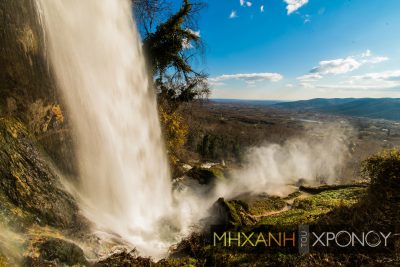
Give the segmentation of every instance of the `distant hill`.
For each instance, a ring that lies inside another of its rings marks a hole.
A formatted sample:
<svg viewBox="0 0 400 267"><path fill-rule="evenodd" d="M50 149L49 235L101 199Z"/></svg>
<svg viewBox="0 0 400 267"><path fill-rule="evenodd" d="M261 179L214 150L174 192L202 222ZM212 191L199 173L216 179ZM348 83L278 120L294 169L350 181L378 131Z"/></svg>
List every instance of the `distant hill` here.
<svg viewBox="0 0 400 267"><path fill-rule="evenodd" d="M320 112L332 114L359 117L363 117L377 119L400 120L400 98L341 98L329 99L318 98L314 99L288 102L274 104L273 106L282 108L302 110L314 112Z"/></svg>
<svg viewBox="0 0 400 267"><path fill-rule="evenodd" d="M287 101L279 100L252 100L234 99L218 99L214 98L216 99L210 99L211 102L220 103L231 104L235 104L254 105L262 105L260 106L274 105L274 104L286 102Z"/></svg>

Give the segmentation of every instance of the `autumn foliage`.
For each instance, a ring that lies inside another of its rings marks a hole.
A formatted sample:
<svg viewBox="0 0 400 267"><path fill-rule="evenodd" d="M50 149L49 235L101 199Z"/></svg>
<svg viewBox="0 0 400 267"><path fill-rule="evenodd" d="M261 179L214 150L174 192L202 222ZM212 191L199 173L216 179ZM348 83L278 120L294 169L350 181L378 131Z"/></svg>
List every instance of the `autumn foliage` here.
<svg viewBox="0 0 400 267"><path fill-rule="evenodd" d="M171 163L175 164L177 160L177 153L180 148L185 144L188 133L188 126L187 124L177 110L170 111L166 108L161 105L160 104L159 109L160 119L164 134L166 142L166 146Z"/></svg>

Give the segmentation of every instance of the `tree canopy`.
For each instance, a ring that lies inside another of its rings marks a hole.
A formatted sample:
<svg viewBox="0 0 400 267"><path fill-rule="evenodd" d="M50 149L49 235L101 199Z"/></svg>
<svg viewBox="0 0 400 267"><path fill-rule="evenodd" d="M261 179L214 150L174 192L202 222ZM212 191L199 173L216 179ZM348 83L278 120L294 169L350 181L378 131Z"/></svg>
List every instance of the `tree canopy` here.
<svg viewBox="0 0 400 267"><path fill-rule="evenodd" d="M147 54L154 79L155 86L161 99L173 103L177 103L186 101L190 101L196 98L207 96L209 92L207 80L207 75L202 71L195 70L193 66L196 60L203 53L203 44L202 44L199 31L196 31L196 16L204 5L198 2L192 3L188 0L183 0L181 6L175 13L171 13L171 9L167 0L135 0L135 12L143 40L144 49Z"/></svg>

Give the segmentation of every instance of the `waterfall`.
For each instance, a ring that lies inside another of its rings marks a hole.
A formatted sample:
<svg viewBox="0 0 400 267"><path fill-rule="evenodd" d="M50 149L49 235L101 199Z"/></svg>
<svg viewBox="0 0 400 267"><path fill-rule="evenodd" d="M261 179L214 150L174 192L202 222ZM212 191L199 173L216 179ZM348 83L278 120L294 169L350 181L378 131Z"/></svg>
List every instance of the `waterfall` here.
<svg viewBox="0 0 400 267"><path fill-rule="evenodd" d="M76 141L80 178L78 189L81 207L87 217L91 220L102 230L119 236L133 245L144 254L157 257L161 252L166 251L165 242L161 242L164 234L159 227L165 227L164 219L172 212L172 196L169 169L159 123L155 95L149 83L140 41L132 15L131 0L36 0L45 33L47 55L58 85L64 97Z"/></svg>

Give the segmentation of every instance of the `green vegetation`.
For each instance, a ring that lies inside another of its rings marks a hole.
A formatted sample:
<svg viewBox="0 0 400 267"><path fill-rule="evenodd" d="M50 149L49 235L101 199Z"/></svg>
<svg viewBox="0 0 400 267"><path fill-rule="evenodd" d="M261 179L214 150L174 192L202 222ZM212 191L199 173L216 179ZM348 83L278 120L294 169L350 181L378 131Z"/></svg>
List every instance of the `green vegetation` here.
<svg viewBox="0 0 400 267"><path fill-rule="evenodd" d="M197 51L201 47L200 34L195 31L192 17L198 13L202 5L198 3L194 4L187 0L183 0L182 5L178 11L154 27L153 23L157 20L162 20L160 17L165 10L159 8L160 5L167 4L163 1L145 0L138 0L136 4L136 13L143 30L142 33L144 40L144 48L147 53L155 80L155 85L161 99L169 102L169 104L190 101L197 97L208 95L209 91L206 74L201 72L195 71L190 64Z"/></svg>
<svg viewBox="0 0 400 267"><path fill-rule="evenodd" d="M362 172L365 177L370 179L371 185L371 190L388 189L386 190L381 190L387 194L391 192L395 189L400 189L400 150L396 149L390 150L385 150L375 155L370 157L362 163ZM390 196L384 196L385 197L392 197Z"/></svg>
<svg viewBox="0 0 400 267"><path fill-rule="evenodd" d="M324 225L347 225L359 230L376 229L389 230L391 225L398 225L400 220L398 213L400 202L398 198L394 197L399 191L399 184L397 180L399 176L399 152L395 150L383 152L371 157L364 162L362 167L364 175L371 180L371 184L368 188L364 184L323 186L319 187L304 187L309 193L294 192L284 199L274 197L266 198L262 201L258 200L235 200L225 201L220 199L228 211L234 227L238 225L245 225L257 228L262 225L272 225L297 229L299 224ZM234 266L251 263L255 265L270 266L282 265L287 266L331 266L360 264L397 266L400 262L396 255L390 255L342 254L335 255L318 253L304 255L276 253L257 254L223 250L197 244L199 236L186 243L185 251L190 255L202 255L199 260L208 264L222 266ZM263 216L257 221L243 222L242 218L248 216L250 219L252 214L274 209L278 212ZM282 204L294 200L290 210L279 210ZM391 184L391 189L387 189L387 184ZM387 190L389 194L385 194L383 190Z"/></svg>
<svg viewBox="0 0 400 267"><path fill-rule="evenodd" d="M216 182L216 180L224 179L225 177L224 171L225 171L224 167L223 167L219 165L216 165L209 168L204 168L197 166L195 166L185 174L196 180L201 184L212 184Z"/></svg>
<svg viewBox="0 0 400 267"><path fill-rule="evenodd" d="M282 210L285 206L286 208L287 204L282 198L274 196L270 196L272 197L267 197L259 198L249 203L249 212L253 215L262 215L268 212Z"/></svg>
<svg viewBox="0 0 400 267"><path fill-rule="evenodd" d="M179 109L181 103L208 96L209 90L207 76L204 72L195 70L192 64L201 53L203 45L199 34L196 30L195 18L204 5L200 2L184 0L178 10L172 10L172 1L164 0L134 0L134 9L143 41L143 47L149 60L151 75L154 79L153 84L157 94L160 113L160 120L163 127L166 144L174 176L181 175L177 163L180 158L180 152L182 147L186 142L188 127Z"/></svg>
<svg viewBox="0 0 400 267"><path fill-rule="evenodd" d="M275 225L287 225L310 224L315 223L321 216L330 212L337 207L351 206L358 202L366 193L366 188L350 187L350 188L326 191L320 193L309 197L297 199L294 200L292 209L273 216L269 216L261 220L260 224Z"/></svg>
<svg viewBox="0 0 400 267"><path fill-rule="evenodd" d="M219 198L213 206L212 209L214 214L219 214L215 217L217 224L229 225L232 226L249 225L253 224L254 221L248 213L248 207L247 203L239 200L226 200L223 198Z"/></svg>
<svg viewBox="0 0 400 267"><path fill-rule="evenodd" d="M389 229L393 225L399 225L400 221L400 217L398 213L400 206L400 201L398 197L400 189L399 177L400 177L399 169L400 163L399 150L386 150L370 157L362 163L362 172L365 178L372 182L366 191L365 196L355 205L348 207L337 208L328 216L321 218L321 222L328 224L333 223L350 225L358 229L367 229L372 227L382 229Z"/></svg>
<svg viewBox="0 0 400 267"><path fill-rule="evenodd" d="M186 123L180 114L175 110L169 112L160 105L159 112L160 120L162 127L163 132L166 142L166 148L168 152L168 157L170 164L172 168L173 174L175 176L181 175L178 164L179 159L178 158L179 151L180 151L185 143L188 132L188 127Z"/></svg>
<svg viewBox="0 0 400 267"><path fill-rule="evenodd" d="M41 33L34 15L33 1L21 0L0 2L0 13L5 14L0 35L0 66L3 71L0 75L0 228L2 232L0 245L15 243L25 257L28 266L79 265L88 265L82 249L66 237L70 233L79 237L82 230L86 230L87 222L80 214L74 198L62 189L56 175L39 153L36 142L41 143L56 163L71 162L60 149L59 143L69 146L70 133L66 131L66 139L54 134L64 123L64 109L58 103L53 81L49 75L45 60L40 53L43 45ZM144 43L144 49L148 54L153 85L158 94L160 118L165 136L171 164L176 167L180 162L181 150L185 148L192 152L197 152L201 159L230 160L239 161L246 147L258 145L265 140L275 143L281 143L292 136L301 136L303 124L276 114L269 118L264 110L231 109L226 112L212 108L206 112L198 106L189 106L190 112L186 112L182 103L206 96L209 92L205 73L194 69L193 58L201 54L202 45L194 17L202 7L198 2L183 0L177 11L167 8L172 1L164 0L134 0ZM248 196L235 199L218 199L213 210L232 227L244 226L281 225L295 227L299 224L349 225L358 229L376 228L381 229L391 225L399 225L400 159L400 150L388 150L368 158L362 165L362 174L371 182L369 187L350 185L304 187L285 198L270 196ZM113 255L94 264L99 266L224 266L258 264L276 266L282 265L295 266L323 265L327 266L365 264L400 265L398 255L388 259L374 257L370 255L331 255L315 254L302 256L278 253L258 256L248 253L217 251L201 242L201 234L193 234L179 244L176 253L181 255L153 263L151 259L140 257L133 253L125 252ZM207 169L195 166L186 174L201 184L210 184L225 177L226 168L217 165ZM9 265L11 260L5 249L0 246L0 267ZM378 111L376 106L371 102L365 111ZM342 103L340 110L352 107L354 103ZM19 16L10 16L9 10L20 10ZM381 105L393 107L394 101L384 101ZM389 118L399 115L395 112ZM16 236L8 234L3 228Z"/></svg>

